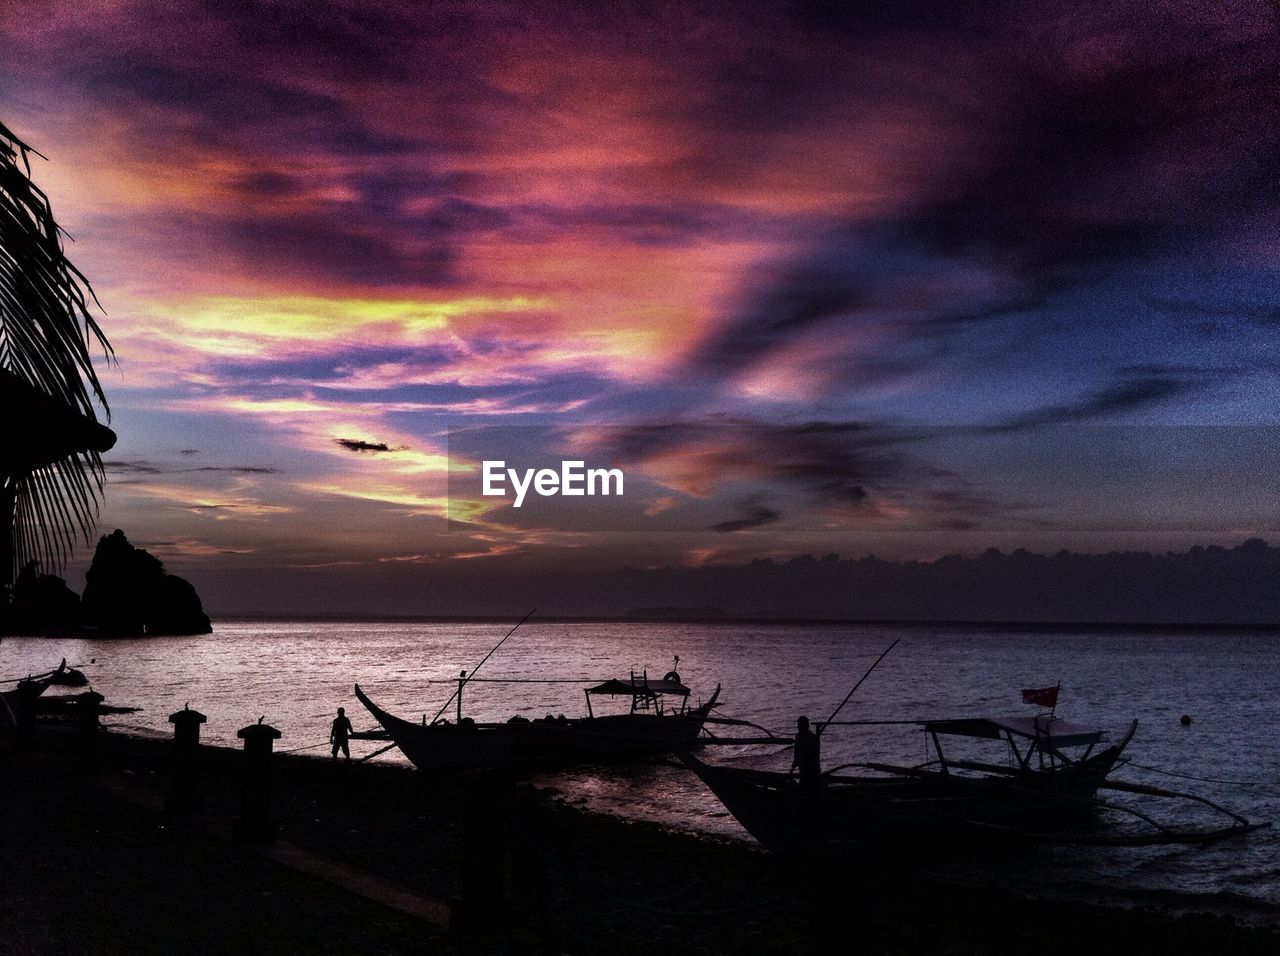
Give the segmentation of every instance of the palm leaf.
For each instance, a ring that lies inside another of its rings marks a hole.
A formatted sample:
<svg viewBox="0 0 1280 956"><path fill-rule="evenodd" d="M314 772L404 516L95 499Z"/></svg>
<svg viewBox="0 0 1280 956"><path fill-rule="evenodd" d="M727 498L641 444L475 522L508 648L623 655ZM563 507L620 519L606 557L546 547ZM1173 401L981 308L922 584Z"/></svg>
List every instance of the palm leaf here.
<svg viewBox="0 0 1280 956"><path fill-rule="evenodd" d="M100 308L87 280L65 256L62 232L53 216L48 198L31 180L30 154L40 155L0 123L0 371L8 373L68 414L96 424L98 404L109 419L109 406L93 365L91 349L95 343L109 360L115 355L91 311L91 304ZM56 460L22 465L21 449L11 449L1 474L3 497L13 503L1 533L7 538L7 567L0 567L0 581L11 581L15 567L34 559L53 569L62 567L79 537L88 541L93 533L105 475L98 447L73 448ZM7 408L5 419L31 413L31 409Z"/></svg>

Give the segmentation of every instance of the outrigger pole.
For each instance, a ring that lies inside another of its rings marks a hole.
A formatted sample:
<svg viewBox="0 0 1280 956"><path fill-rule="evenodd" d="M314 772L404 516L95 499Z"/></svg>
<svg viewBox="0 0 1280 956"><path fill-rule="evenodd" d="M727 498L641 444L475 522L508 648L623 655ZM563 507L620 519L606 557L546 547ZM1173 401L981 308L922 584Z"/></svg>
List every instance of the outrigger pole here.
<svg viewBox="0 0 1280 956"><path fill-rule="evenodd" d="M472 677L516 630L536 612L536 608L529 611L482 659L471 671ZM444 703L431 722L433 725L460 693L464 684L470 679L464 670L463 677L458 680L458 685L450 696ZM361 758L359 762L365 762L394 748L398 745L393 743Z"/></svg>
<svg viewBox="0 0 1280 956"><path fill-rule="evenodd" d="M827 720L818 725L817 733L820 735L828 724L832 723L836 717L860 686L870 675L887 655L895 648L902 638L894 640L881 654L854 685L841 703L835 709Z"/></svg>
<svg viewBox="0 0 1280 956"><path fill-rule="evenodd" d="M536 608L529 611L482 659L470 672L471 678L482 667L516 630L536 612ZM469 678L464 671L463 675L454 691L441 707L430 723L434 724L453 701L455 697L460 695L463 687Z"/></svg>

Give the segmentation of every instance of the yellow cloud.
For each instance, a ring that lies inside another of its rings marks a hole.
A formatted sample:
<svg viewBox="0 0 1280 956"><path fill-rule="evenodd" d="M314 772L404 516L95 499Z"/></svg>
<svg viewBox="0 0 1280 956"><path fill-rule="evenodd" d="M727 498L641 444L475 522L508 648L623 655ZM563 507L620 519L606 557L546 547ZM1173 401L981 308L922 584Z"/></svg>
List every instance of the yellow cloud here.
<svg viewBox="0 0 1280 956"><path fill-rule="evenodd" d="M170 502L194 513L212 515L217 521L235 518L257 518L269 515L291 513L297 510L291 506L264 503L256 497L244 493L246 485L237 481L237 486L227 491L214 490L179 484L145 482L133 484L114 486L112 490L116 494L123 492L133 495L155 498Z"/></svg>
<svg viewBox="0 0 1280 956"><path fill-rule="evenodd" d="M376 299L308 296L222 296L188 296L141 304L141 309L130 316L126 336L159 345L176 342L181 349L224 358L259 359L323 352L337 342L346 347L357 343L419 345L436 340L452 323L464 317L506 315L548 308L549 300L520 296L504 297L468 296L444 300Z"/></svg>

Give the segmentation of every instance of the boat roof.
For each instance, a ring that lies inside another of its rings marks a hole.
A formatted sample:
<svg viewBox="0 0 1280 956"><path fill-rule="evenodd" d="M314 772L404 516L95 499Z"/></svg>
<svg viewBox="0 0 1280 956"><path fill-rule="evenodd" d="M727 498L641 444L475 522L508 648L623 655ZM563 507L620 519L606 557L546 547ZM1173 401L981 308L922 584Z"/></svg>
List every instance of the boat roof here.
<svg viewBox="0 0 1280 956"><path fill-rule="evenodd" d="M1028 739L1048 740L1058 747L1095 744L1104 739L1103 731L1070 722L1052 715L1036 715L993 718L968 718L928 721L924 723L925 729L932 733L959 736L993 739L999 739L1006 733Z"/></svg>
<svg viewBox="0 0 1280 956"><path fill-rule="evenodd" d="M586 693L594 695L604 695L633 696L639 694L666 694L686 697L690 695L690 689L678 680L670 680L640 677L624 679L611 679L593 687L587 688Z"/></svg>

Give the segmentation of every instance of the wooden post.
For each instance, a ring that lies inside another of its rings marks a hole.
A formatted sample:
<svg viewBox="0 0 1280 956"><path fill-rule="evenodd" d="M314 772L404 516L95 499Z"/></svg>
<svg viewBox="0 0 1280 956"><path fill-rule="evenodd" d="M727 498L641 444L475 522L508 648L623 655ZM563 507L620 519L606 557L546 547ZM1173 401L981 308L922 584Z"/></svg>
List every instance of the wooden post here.
<svg viewBox="0 0 1280 956"><path fill-rule="evenodd" d="M96 759L98 742L100 734L100 706L105 697L97 692L90 690L76 696L76 707L80 756L87 765L92 766Z"/></svg>
<svg viewBox="0 0 1280 956"><path fill-rule="evenodd" d="M36 737L37 725L36 717L37 701L41 693L41 686L29 680L18 683L18 697L15 718L17 725L17 744L24 749L33 746Z"/></svg>
<svg viewBox="0 0 1280 956"><path fill-rule="evenodd" d="M456 716L456 722L460 724L462 719L462 704L463 690L465 683L467 674L466 670L462 670L458 682Z"/></svg>
<svg viewBox="0 0 1280 956"><path fill-rule="evenodd" d="M232 832L238 839L255 842L269 842L274 839L276 828L272 815L271 782L273 749L274 741L282 736L280 731L262 722L262 717L258 723L241 728L236 736L244 741L244 755L242 763L242 796L241 813Z"/></svg>
<svg viewBox="0 0 1280 956"><path fill-rule="evenodd" d="M199 791L199 742L201 725L207 721L208 717L187 707L170 715L168 719L174 726L174 745L172 759L171 788L165 803L166 812L179 815L193 812L199 808L204 799Z"/></svg>

